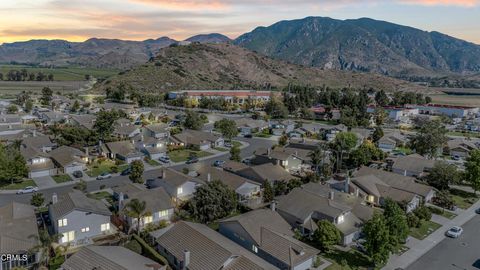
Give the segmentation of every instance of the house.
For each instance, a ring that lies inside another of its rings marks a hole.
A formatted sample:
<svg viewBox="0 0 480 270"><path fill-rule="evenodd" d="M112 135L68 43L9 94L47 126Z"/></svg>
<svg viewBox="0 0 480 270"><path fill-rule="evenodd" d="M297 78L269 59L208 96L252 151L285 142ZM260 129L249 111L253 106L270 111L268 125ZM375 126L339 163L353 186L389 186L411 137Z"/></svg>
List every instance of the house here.
<svg viewBox="0 0 480 270"><path fill-rule="evenodd" d="M252 161L252 164L259 165L269 163L282 166L288 172L299 171L303 160L298 159L294 151L292 152L279 147L274 148L276 149L264 148L260 148L255 151L255 157Z"/></svg>
<svg viewBox="0 0 480 270"><path fill-rule="evenodd" d="M356 201L351 205L345 202L344 199L338 198L342 193L336 192L328 189L325 196L324 192L318 192L318 188L306 188L300 187L292 190L289 194L279 197L277 209L278 213L293 227L297 229L305 236L311 236L317 228L317 222L321 220L326 220L330 222L338 228L342 235L342 245L348 245L360 237L361 228L364 222L370 218L373 214L373 209Z"/></svg>
<svg viewBox="0 0 480 270"><path fill-rule="evenodd" d="M57 170L53 162L50 158L48 154L37 150L31 146L21 145L20 148L20 153L24 158L29 171L28 176L30 178L36 178L55 175L57 174Z"/></svg>
<svg viewBox="0 0 480 270"><path fill-rule="evenodd" d="M159 171L161 176L149 184L153 187L163 187L170 196L176 201L178 200L183 201L190 199L198 186L202 184L202 182L187 175L170 168L165 168Z"/></svg>
<svg viewBox="0 0 480 270"><path fill-rule="evenodd" d="M238 202L244 205L252 208L260 205L263 201L261 186L259 183L253 181L235 174L228 172L224 170L210 167L203 167L198 171L199 175L198 178L203 182L208 182L212 180L216 180L220 181L228 186L232 190L236 192L237 196Z"/></svg>
<svg viewBox="0 0 480 270"><path fill-rule="evenodd" d="M141 133L141 128L132 124L128 124L130 125L116 125L113 132L113 135L121 139L128 139L132 138Z"/></svg>
<svg viewBox="0 0 480 270"><path fill-rule="evenodd" d="M257 120L249 118L237 118L239 119L234 119L235 122L241 135L247 135L252 134L263 131L269 127L268 122L267 122L263 120Z"/></svg>
<svg viewBox="0 0 480 270"><path fill-rule="evenodd" d="M360 145L366 140L370 138L371 138L372 132L372 130L364 128L353 128L349 131L353 133L357 136L357 141L358 145Z"/></svg>
<svg viewBox="0 0 480 270"><path fill-rule="evenodd" d="M235 173L246 178L254 181L263 185L265 181L269 181L272 185L276 182L287 182L296 177L287 172L284 168L279 165L275 165L271 163L265 163L265 164L253 166L246 166L246 168L236 171Z"/></svg>
<svg viewBox="0 0 480 270"><path fill-rule="evenodd" d="M214 147L222 147L224 144L224 139L219 135L209 132L200 131L194 130L185 130L178 134L172 135L170 138L170 142L175 145L184 146L188 147L191 146L197 147L201 150L207 150Z"/></svg>
<svg viewBox="0 0 480 270"><path fill-rule="evenodd" d="M257 209L219 222L219 232L231 240L273 265L281 269L291 269L304 270L311 269L316 259L316 256L320 251L294 238L294 234L289 224L275 210L273 206L272 209Z"/></svg>
<svg viewBox="0 0 480 270"><path fill-rule="evenodd" d="M420 155L416 154L412 154L407 156L400 156L393 160L392 172L406 176L420 177L424 175L425 172L427 172L433 168L436 160L431 160L427 159Z"/></svg>
<svg viewBox="0 0 480 270"><path fill-rule="evenodd" d="M126 248L119 246L87 246L82 248L66 259L59 269L60 270L79 270L92 269L139 270L151 270L156 269L161 270L165 270L166 266L162 266L156 262L150 259L140 255Z"/></svg>
<svg viewBox="0 0 480 270"><path fill-rule="evenodd" d="M138 151L134 144L130 141L118 141L114 142L111 142L101 145L101 149L102 155L104 155L111 159L118 159L124 161L129 164L136 160L141 160L144 158L144 154L142 152Z"/></svg>
<svg viewBox="0 0 480 270"><path fill-rule="evenodd" d="M459 106L439 104L426 104L424 105L416 105L406 106L409 108L414 108L418 109L420 114L437 115L445 115L456 118L457 117L461 118L466 117L472 117L479 113L479 108L475 107Z"/></svg>
<svg viewBox="0 0 480 270"><path fill-rule="evenodd" d="M192 270L220 269L227 270L238 270L242 269L255 270L263 270L279 269L264 260L248 251L239 245L205 225L201 224L183 221L180 221L170 226L150 233L150 237L154 239L156 250L167 259L172 269L177 270L185 269Z"/></svg>
<svg viewBox="0 0 480 270"><path fill-rule="evenodd" d="M168 124L162 123L158 123L160 124L155 124L149 125L144 127L144 135L158 139L166 139L170 136L170 132L168 129Z"/></svg>
<svg viewBox="0 0 480 270"><path fill-rule="evenodd" d="M118 200L119 209L124 209L128 204L131 200L135 199L146 202L146 209L150 214L150 215L143 217L139 224L141 229L150 224L157 224L161 221L170 221L174 214L174 208L171 197L170 197L163 187L158 188L126 193L129 199L124 199L121 194ZM124 215L124 219L130 228L137 228L137 219Z"/></svg>
<svg viewBox="0 0 480 270"><path fill-rule="evenodd" d="M449 155L453 157L453 156L457 156L462 158L466 158L469 157L470 150L471 151L479 148L478 145L471 141L464 138L456 138L458 139L453 139L448 141L447 144L447 150Z"/></svg>
<svg viewBox="0 0 480 270"><path fill-rule="evenodd" d="M22 143L22 145L31 147L42 152L47 153L51 151L58 146L57 145L56 143L52 142L49 136L36 136L36 132L34 130L34 136L30 137L23 138Z"/></svg>
<svg viewBox="0 0 480 270"><path fill-rule="evenodd" d="M52 199L52 203L49 207L49 215L52 222L54 233L63 235L58 244L64 245L69 244L72 246L79 246L91 244L95 239L104 235L112 234L115 230L111 228L110 219L111 213L104 203L98 200L89 198L80 191L76 190L67 194L61 199L57 199L57 195L53 194Z"/></svg>
<svg viewBox="0 0 480 270"><path fill-rule="evenodd" d="M62 173L70 174L76 171L82 171L86 169L86 164L88 163L89 159L88 155L81 151L75 148L67 146L62 146L57 148L49 153L49 154L55 165L59 168L59 172L64 172Z"/></svg>
<svg viewBox="0 0 480 270"><path fill-rule="evenodd" d="M51 111L47 111L45 112L39 112L38 114L41 121L46 125L53 125L56 123L62 123L66 121L66 117L65 114L59 112Z"/></svg>
<svg viewBox="0 0 480 270"><path fill-rule="evenodd" d="M364 166L357 170L354 174L355 177L360 176L366 176L371 175L375 176L380 179L384 183L395 188L396 189L415 194L422 198L422 202L427 203L431 201L435 194L434 188L430 186L418 183L415 180L415 178L401 175L385 171Z"/></svg>
<svg viewBox="0 0 480 270"><path fill-rule="evenodd" d="M94 126L96 120L96 116L91 114L86 114L82 115L71 115L69 120L72 125L81 127L85 128L89 130L92 130Z"/></svg>
<svg viewBox="0 0 480 270"><path fill-rule="evenodd" d="M345 125L341 124L339 124L334 126L326 125L323 126L321 131L320 134L323 134L325 140L329 142L334 140L336 136L338 133L347 131L348 129Z"/></svg>
<svg viewBox="0 0 480 270"><path fill-rule="evenodd" d="M39 237L36 214L34 206L13 202L12 202L0 207L0 251L1 257L0 270L10 270L16 267L21 267L30 268L37 264L39 261L41 254L40 252L31 252L39 243L38 237ZM5 255L12 255L16 257L3 256Z"/></svg>
<svg viewBox="0 0 480 270"><path fill-rule="evenodd" d="M158 159L167 155L167 142L161 139L157 139L153 137L146 137L142 135L137 135L134 139L135 142L136 140L136 148L142 152L146 155L151 159Z"/></svg>
<svg viewBox="0 0 480 270"><path fill-rule="evenodd" d="M282 121L270 121L269 125L270 129L270 133L273 135L280 136L284 134L287 134L291 132L295 129L296 124L294 121L290 120L286 120Z"/></svg>
<svg viewBox="0 0 480 270"><path fill-rule="evenodd" d="M399 132L393 132L391 133L386 134L381 138L379 139L378 144L379 149L383 151L384 152L390 152L397 148L397 147L401 147L405 145L407 143L407 139L404 135Z"/></svg>

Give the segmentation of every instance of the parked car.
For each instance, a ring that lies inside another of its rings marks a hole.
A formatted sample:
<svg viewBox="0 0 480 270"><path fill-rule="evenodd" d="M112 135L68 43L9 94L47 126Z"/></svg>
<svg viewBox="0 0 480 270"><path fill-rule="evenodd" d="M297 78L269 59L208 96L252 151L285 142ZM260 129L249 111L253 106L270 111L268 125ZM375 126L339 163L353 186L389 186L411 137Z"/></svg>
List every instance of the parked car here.
<svg viewBox="0 0 480 270"><path fill-rule="evenodd" d="M224 146L229 148L233 147L233 144L230 142L226 142L225 141Z"/></svg>
<svg viewBox="0 0 480 270"><path fill-rule="evenodd" d="M106 172L104 173L103 173L99 175L98 175L96 179L99 180L107 179L112 177L112 175L110 173Z"/></svg>
<svg viewBox="0 0 480 270"><path fill-rule="evenodd" d="M160 157L159 160L160 162L165 163L170 163L171 161L169 157L167 156L162 156L164 157Z"/></svg>
<svg viewBox="0 0 480 270"><path fill-rule="evenodd" d="M72 175L76 178L80 178L83 177L83 172L81 171L74 171Z"/></svg>
<svg viewBox="0 0 480 270"><path fill-rule="evenodd" d="M458 226L455 226L451 228L446 232L446 236L453 238L457 238L463 233L463 229L462 228Z"/></svg>
<svg viewBox="0 0 480 270"><path fill-rule="evenodd" d="M479 208L475 210L476 215L477 214L480 214L480 208Z"/></svg>
<svg viewBox="0 0 480 270"><path fill-rule="evenodd" d="M457 161L460 160L460 156L456 155L455 155L451 157L453 158L452 159Z"/></svg>
<svg viewBox="0 0 480 270"><path fill-rule="evenodd" d="M221 160L216 160L213 165L216 167L220 167L224 165L225 163L225 161Z"/></svg>
<svg viewBox="0 0 480 270"><path fill-rule="evenodd" d="M131 168L130 167L122 171L120 175L125 176L130 174L131 172Z"/></svg>
<svg viewBox="0 0 480 270"><path fill-rule="evenodd" d="M190 157L186 162L186 164L191 164L196 163L200 160L196 157Z"/></svg>
<svg viewBox="0 0 480 270"><path fill-rule="evenodd" d="M155 184L155 179L147 179L145 183L145 187L146 185L147 189L151 189L155 187L154 182Z"/></svg>
<svg viewBox="0 0 480 270"><path fill-rule="evenodd" d="M250 165L251 164L251 160L252 159L246 158L242 160L242 163L247 164L245 165Z"/></svg>
<svg viewBox="0 0 480 270"><path fill-rule="evenodd" d="M253 138L253 135L251 134L248 134L244 135L244 138Z"/></svg>
<svg viewBox="0 0 480 270"><path fill-rule="evenodd" d="M24 188L19 190L15 193L20 194L34 193L38 191L38 187L28 186Z"/></svg>

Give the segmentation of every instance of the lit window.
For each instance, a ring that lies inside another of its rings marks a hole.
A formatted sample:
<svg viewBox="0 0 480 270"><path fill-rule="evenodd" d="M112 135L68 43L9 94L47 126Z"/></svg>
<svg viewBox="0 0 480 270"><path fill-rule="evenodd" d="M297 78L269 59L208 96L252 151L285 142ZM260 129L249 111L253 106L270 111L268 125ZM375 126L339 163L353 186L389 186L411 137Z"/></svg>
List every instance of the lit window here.
<svg viewBox="0 0 480 270"><path fill-rule="evenodd" d="M68 231L70 232L66 232L61 235L63 235L61 241L61 243L67 243L75 240L75 231Z"/></svg>
<svg viewBox="0 0 480 270"><path fill-rule="evenodd" d="M146 216L143 218L144 224L147 224L153 222L153 216Z"/></svg>
<svg viewBox="0 0 480 270"><path fill-rule="evenodd" d="M183 188L181 187L180 186L177 190L177 194L182 194L183 192Z"/></svg>
<svg viewBox="0 0 480 270"><path fill-rule="evenodd" d="M84 232L89 232L89 227L84 227L86 228L82 228L81 231L81 232L86 233Z"/></svg>
<svg viewBox="0 0 480 270"><path fill-rule="evenodd" d="M101 229L102 233L104 231L110 230L110 223L104 223L106 224L101 224Z"/></svg>
<svg viewBox="0 0 480 270"><path fill-rule="evenodd" d="M168 216L168 210L163 210L158 212L159 216L160 217L164 217Z"/></svg>
<svg viewBox="0 0 480 270"><path fill-rule="evenodd" d="M340 215L337 220L337 223L340 224L344 222L344 215Z"/></svg>
<svg viewBox="0 0 480 270"><path fill-rule="evenodd" d="M58 222L58 227L63 227L68 225L67 220L66 218L62 219L59 219Z"/></svg>
<svg viewBox="0 0 480 270"><path fill-rule="evenodd" d="M252 250L256 253L258 253L258 246L257 248L254 244L252 247Z"/></svg>

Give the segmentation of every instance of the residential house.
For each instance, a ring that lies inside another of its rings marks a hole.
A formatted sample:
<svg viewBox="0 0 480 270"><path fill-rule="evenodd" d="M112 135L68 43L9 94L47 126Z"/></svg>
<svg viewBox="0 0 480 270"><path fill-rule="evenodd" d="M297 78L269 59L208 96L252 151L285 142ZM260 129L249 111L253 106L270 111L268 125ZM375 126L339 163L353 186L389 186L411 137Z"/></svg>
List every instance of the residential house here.
<svg viewBox="0 0 480 270"><path fill-rule="evenodd" d="M62 113L53 111L48 111L44 112L38 113L39 117L44 124L48 126L50 125L54 125L56 123L62 123L66 121L66 115Z"/></svg>
<svg viewBox="0 0 480 270"><path fill-rule="evenodd" d="M150 137L152 137L156 139L168 139L170 135L170 132L168 128L168 125L164 123L158 123L160 124L155 124L149 125L144 127L144 135Z"/></svg>
<svg viewBox="0 0 480 270"><path fill-rule="evenodd" d="M447 146L448 154L453 157L453 156L457 156L462 158L466 158L470 156L469 155L470 151L477 149L480 149L478 145L472 141L464 138L459 138L455 139L452 139L447 142Z"/></svg>
<svg viewBox="0 0 480 270"><path fill-rule="evenodd" d="M82 248L66 259L59 269L60 270L77 270L94 269L137 270L151 270L155 269L160 270L166 270L166 266L162 266L156 262L150 259L140 255L126 248L119 246L88 246Z"/></svg>
<svg viewBox="0 0 480 270"><path fill-rule="evenodd" d="M92 130L94 126L96 120L96 116L91 114L86 114L82 115L71 115L69 121L72 125L81 127L85 128L89 130Z"/></svg>
<svg viewBox="0 0 480 270"><path fill-rule="evenodd" d="M93 243L96 238L115 232L110 223L110 217L111 213L104 203L99 200L89 198L80 191L76 190L67 194L62 199L58 199L55 193L52 198L52 203L49 207L49 215L52 222L54 233L63 235L58 244L66 245L77 246L87 245Z"/></svg>
<svg viewBox="0 0 480 270"><path fill-rule="evenodd" d="M128 139L132 138L141 133L141 129L140 127L133 124L129 119L125 118L122 118L115 121L113 135L121 139Z"/></svg>
<svg viewBox="0 0 480 270"><path fill-rule="evenodd" d="M468 117L472 117L479 113L479 107L456 106L452 105L436 104L426 104L424 105L410 105L406 107L410 108L414 108L418 109L420 114L437 115L446 115L452 117L461 117L459 118Z"/></svg>
<svg viewBox="0 0 480 270"><path fill-rule="evenodd" d="M280 269L291 269L304 270L311 269L316 259L316 256L320 251L294 238L294 234L290 226L275 210L273 205L272 209L257 209L219 222L219 230L220 233L261 258Z"/></svg>
<svg viewBox="0 0 480 270"><path fill-rule="evenodd" d="M407 139L404 135L399 132L391 132L393 133L388 133L383 136L383 137L379 139L378 144L379 149L383 151L384 152L390 152L397 148L397 147L401 147L405 145L407 143Z"/></svg>
<svg viewBox="0 0 480 270"><path fill-rule="evenodd" d="M47 136L37 136L35 137L30 137L24 138L20 146L20 152L24 158L29 169L29 178L36 178L46 176L57 175L57 170L55 166L48 153L57 145L51 142L50 138Z"/></svg>
<svg viewBox="0 0 480 270"><path fill-rule="evenodd" d="M119 206L119 210L125 208L131 200L135 199L146 202L146 210L150 215L143 217L140 221L140 227L141 229L150 224L157 224L162 221L170 221L174 214L174 208L171 197L167 193L164 188L160 187L160 188L151 189L133 192L122 193L119 198L118 202ZM123 217L129 228L137 228L137 219L125 215ZM123 194L125 194L129 199L124 199Z"/></svg>
<svg viewBox="0 0 480 270"><path fill-rule="evenodd" d="M144 154L137 149L132 141L117 141L115 142L110 142L105 144L101 144L100 148L102 155L104 155L111 159L118 159L124 161L129 164L136 160L141 160L144 158Z"/></svg>
<svg viewBox="0 0 480 270"><path fill-rule="evenodd" d="M295 129L296 124L294 121L290 120L285 120L283 121L271 121L269 122L270 132L273 135L280 136L284 134L287 134L291 132Z"/></svg>
<svg viewBox="0 0 480 270"><path fill-rule="evenodd" d="M70 174L76 171L82 171L86 170L86 166L89 161L89 156L83 152L75 148L67 146L62 146L57 148L49 153L49 154L55 165L59 168L59 172Z"/></svg>
<svg viewBox="0 0 480 270"><path fill-rule="evenodd" d="M257 120L250 118L239 118L234 120L238 128L241 135L247 135L252 134L263 131L264 130L268 128L269 126L268 122L267 122L263 120Z"/></svg>
<svg viewBox="0 0 480 270"><path fill-rule="evenodd" d="M158 159L167 155L167 142L162 139L157 139L153 137L146 137L142 135L137 135L134 139L135 142L136 140L136 148L142 152L146 155L151 159Z"/></svg>
<svg viewBox="0 0 480 270"><path fill-rule="evenodd" d="M184 201L190 199L198 186L202 184L202 182L187 175L170 168L166 168L159 170L160 176L149 184L153 187L163 187L170 196L176 201Z"/></svg>
<svg viewBox="0 0 480 270"><path fill-rule="evenodd" d="M427 159L420 155L416 154L412 154L407 156L400 156L394 159L393 158L392 172L406 176L420 177L433 168L436 160Z"/></svg>
<svg viewBox="0 0 480 270"><path fill-rule="evenodd" d="M265 163L265 164L253 166L246 166L245 168L235 171L236 174L242 176L246 178L254 181L263 185L265 181L269 181L272 185L276 182L287 182L296 177L287 172L284 168L279 165L275 165L271 163Z"/></svg>
<svg viewBox="0 0 480 270"><path fill-rule="evenodd" d="M16 267L20 267L31 268L36 265L39 261L41 253L32 250L39 244L39 236L36 216L34 206L14 202L10 202L0 208L0 254L2 255L0 265L0 270L10 270ZM5 256L4 255L9 255L20 256L21 260Z"/></svg>
<svg viewBox="0 0 480 270"><path fill-rule="evenodd" d="M175 145L184 146L188 147L191 146L197 147L201 150L207 150L213 147L222 147L224 144L224 139L219 135L209 132L200 131L194 130L185 130L180 133L170 136L170 142Z"/></svg>
<svg viewBox="0 0 480 270"><path fill-rule="evenodd" d="M259 183L221 169L210 167L203 167L198 171L199 175L198 178L204 182L208 182L212 180L216 180L220 181L228 186L232 190L236 192L237 196L238 202L246 206L251 208L255 208L261 205L263 201L261 186Z"/></svg>
<svg viewBox="0 0 480 270"><path fill-rule="evenodd" d="M259 165L269 163L276 165L279 165L289 172L298 171L301 169L302 160L298 159L296 155L295 156L295 151L287 151L283 148L277 147L275 149L267 148L260 148L255 151L255 157L252 161L252 164Z"/></svg>
<svg viewBox="0 0 480 270"><path fill-rule="evenodd" d="M180 221L170 226L150 233L150 237L154 239L156 250L167 259L171 267L175 270L181 270L185 269L192 270L220 269L227 270L237 270L241 269L256 270L262 270L279 269L248 251L239 245L205 225L183 221Z"/></svg>
<svg viewBox="0 0 480 270"><path fill-rule="evenodd" d="M23 125L21 115L17 114L1 114L0 117L0 126L19 125Z"/></svg>

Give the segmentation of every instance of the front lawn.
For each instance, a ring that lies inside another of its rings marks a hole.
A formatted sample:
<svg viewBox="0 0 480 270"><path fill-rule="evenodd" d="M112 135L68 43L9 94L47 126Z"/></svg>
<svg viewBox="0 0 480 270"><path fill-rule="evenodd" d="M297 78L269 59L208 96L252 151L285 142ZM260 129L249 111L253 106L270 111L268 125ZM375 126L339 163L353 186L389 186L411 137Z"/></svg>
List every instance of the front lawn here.
<svg viewBox="0 0 480 270"><path fill-rule="evenodd" d="M451 189L450 192L451 197L454 202L454 204L458 207L462 209L467 209L477 202L479 198L473 193L468 192L457 189Z"/></svg>
<svg viewBox="0 0 480 270"><path fill-rule="evenodd" d="M72 181L72 177L71 179L70 175L66 174L60 174L62 175L58 175L52 176L53 180L57 183L62 183Z"/></svg>
<svg viewBox="0 0 480 270"><path fill-rule="evenodd" d="M409 155L413 153L412 149L411 149L407 147L398 147L393 151L399 153L403 153L405 155Z"/></svg>
<svg viewBox="0 0 480 270"><path fill-rule="evenodd" d="M254 137L267 138L269 138L273 136L270 134L268 134L261 132L254 134Z"/></svg>
<svg viewBox="0 0 480 270"><path fill-rule="evenodd" d="M215 147L212 149L214 149L221 152L228 152L229 150L230 149L219 147Z"/></svg>
<svg viewBox="0 0 480 270"><path fill-rule="evenodd" d="M157 166L161 165L160 163L152 159L145 159L145 160L149 165L153 166Z"/></svg>
<svg viewBox="0 0 480 270"><path fill-rule="evenodd" d="M213 154L208 152L202 151L196 151L185 149L181 149L183 150L178 150L170 151L168 154L172 162L181 162L186 161L189 157L194 156L198 157L199 158L206 157L211 155Z"/></svg>
<svg viewBox="0 0 480 270"><path fill-rule="evenodd" d="M457 215L446 210L441 209L437 207L429 206L428 207L431 211L434 214L442 216L448 219L452 219L456 217Z"/></svg>
<svg viewBox="0 0 480 270"><path fill-rule="evenodd" d="M91 177L95 177L103 173L113 173L120 172L125 169L129 166L128 164L116 165L114 161L107 159L105 160L97 160L88 166L89 170L88 169L87 174Z"/></svg>
<svg viewBox="0 0 480 270"><path fill-rule="evenodd" d="M242 143L238 141L233 141L231 142L233 146L241 147L242 145Z"/></svg>
<svg viewBox="0 0 480 270"><path fill-rule="evenodd" d="M7 190L15 190L22 189L26 187L31 186L35 187L37 186L35 182L33 180L29 179L18 183L16 183L5 185L0 187L0 189Z"/></svg>
<svg viewBox="0 0 480 270"><path fill-rule="evenodd" d="M322 256L332 262L333 264L324 269L330 270L334 270L367 269L371 269L372 265L368 257L360 252L352 249L348 251L334 250L329 253L322 253Z"/></svg>
<svg viewBox="0 0 480 270"><path fill-rule="evenodd" d="M419 228L410 228L410 235L415 238L421 240L422 240L435 231L441 227L441 225L437 223L430 221L426 221L422 220Z"/></svg>
<svg viewBox="0 0 480 270"><path fill-rule="evenodd" d="M98 200L106 199L110 204L113 204L113 196L109 193L105 191L102 191L94 193L89 193L87 196L90 198Z"/></svg>

